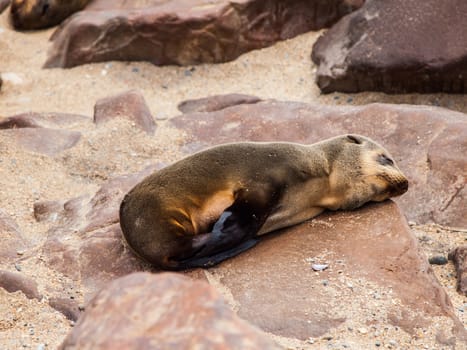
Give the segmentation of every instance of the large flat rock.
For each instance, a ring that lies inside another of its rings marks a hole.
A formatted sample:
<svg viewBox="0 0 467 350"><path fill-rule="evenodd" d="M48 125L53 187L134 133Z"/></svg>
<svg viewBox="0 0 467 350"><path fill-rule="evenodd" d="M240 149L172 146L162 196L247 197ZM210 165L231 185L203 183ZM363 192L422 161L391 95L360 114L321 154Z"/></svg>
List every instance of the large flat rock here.
<svg viewBox="0 0 467 350"><path fill-rule="evenodd" d="M397 205L390 200L380 204L367 205L358 211L327 213L312 220L269 236L254 248L209 270L213 277L228 290L238 310L238 315L266 331L290 338L304 339L321 336L337 328L342 329L374 325L391 328L400 327L408 334L417 335L417 329L425 329L427 337L434 337L443 332L462 339L465 335L462 324L454 315L449 299L437 280L424 255L420 253L417 243ZM330 265L323 272L313 272L312 263Z"/></svg>
<svg viewBox="0 0 467 350"><path fill-rule="evenodd" d="M364 6L357 11L343 18L319 39L313 47L312 59L318 66L316 81L321 90L326 93L337 91L350 92L369 91L383 91L389 93L419 92L423 93L434 92L465 93L467 89L467 40L467 2L463 0L448 0L444 1L430 0L420 2L416 0L374 0L366 2Z"/></svg>
<svg viewBox="0 0 467 350"><path fill-rule="evenodd" d="M195 0L173 1L151 0L131 2L122 1L95 0L83 11L79 12L65 22L52 36L53 43L45 67L71 67L86 63L113 60L123 60L148 61L158 65L174 64L183 65L224 62L234 59L243 53L251 50L269 46L278 41L290 38L304 32L318 29L333 23L342 16L361 6L362 0L344 0L322 1L291 0L287 1L272 0L268 1L248 0L224 1Z"/></svg>
<svg viewBox="0 0 467 350"><path fill-rule="evenodd" d="M397 200L408 219L421 223L434 222L447 225L463 227L467 226L467 217L464 212L467 199L466 175L467 171L467 115L440 108L420 106L377 104L361 106L344 106L340 107L313 105L290 102L264 101L260 103L239 105L209 113L196 113L180 115L170 120L175 126L186 131L189 136L184 149L189 153L214 144L237 141L288 141L306 143L313 143L332 136L347 133L356 133L368 136L385 146L393 155L402 170L409 177L409 191Z"/></svg>

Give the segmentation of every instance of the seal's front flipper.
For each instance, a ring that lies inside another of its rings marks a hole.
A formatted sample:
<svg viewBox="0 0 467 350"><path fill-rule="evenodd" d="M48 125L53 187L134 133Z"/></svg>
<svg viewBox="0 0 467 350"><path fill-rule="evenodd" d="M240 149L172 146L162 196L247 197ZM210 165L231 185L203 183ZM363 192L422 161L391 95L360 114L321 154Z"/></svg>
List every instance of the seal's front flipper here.
<svg viewBox="0 0 467 350"><path fill-rule="evenodd" d="M234 203L224 211L214 225L210 233L202 234L195 236L192 241L193 254L179 259L173 257L180 265L180 269L192 267L206 267L215 265L248 249L255 245L258 241L256 235L277 203L280 195L278 191L265 191L252 193L245 190L237 193Z"/></svg>
<svg viewBox="0 0 467 350"><path fill-rule="evenodd" d="M197 267L207 268L216 265L225 260L235 256L249 249L255 245L259 242L259 238L252 238L232 248L210 256L201 257L197 258L192 258L180 261L178 261L178 268L180 269L199 268Z"/></svg>

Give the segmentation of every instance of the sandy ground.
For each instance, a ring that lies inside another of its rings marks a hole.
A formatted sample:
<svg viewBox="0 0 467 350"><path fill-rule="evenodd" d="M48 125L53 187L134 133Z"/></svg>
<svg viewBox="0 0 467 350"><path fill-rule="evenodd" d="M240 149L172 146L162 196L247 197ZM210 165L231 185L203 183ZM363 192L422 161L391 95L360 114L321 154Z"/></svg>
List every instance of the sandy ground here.
<svg viewBox="0 0 467 350"><path fill-rule="evenodd" d="M98 99L133 88L141 91L158 123L158 129L154 138L118 122L109 124L106 134L96 131L92 123L79 125L79 130L86 134L80 145L52 159L18 149L9 137L0 139L0 207L13 217L26 237L34 243L42 243L48 226L35 222L32 213L32 205L37 199L48 200L70 198L96 189L97 184L111 177L139 170L156 160L169 163L181 157L175 146L183 136L167 125L166 120L178 114L176 107L182 100L228 93L244 93L266 98L328 104L363 104L373 102L386 102L436 105L467 113L467 98L463 95L434 94L428 95L389 95L374 93L321 95L314 82L315 68L309 59L312 44L321 33L309 33L265 49L245 54L233 62L215 65L202 65L194 67L158 67L142 62L113 62L87 65L65 70L59 69L41 70L49 44L48 39L53 30L25 33L14 32L9 28L6 12L0 18L0 69L4 82L0 96L0 118L29 111L44 112L58 111L92 116L94 103ZM0 349L55 349L73 325L44 301L29 300L20 293L9 294L0 288ZM430 225L414 225L413 229L427 255L447 255L448 251L458 245L467 243L467 232ZM66 280L54 274L39 260L25 261L20 267L25 273L35 278L45 296L60 290L67 295L75 293L67 288ZM467 325L467 300L455 292L454 268L450 262L447 266L434 266L435 273L451 298L460 319ZM328 348L326 339L314 340L315 344L291 343L278 339L281 343L291 348ZM116 149L112 140L119 137L121 147ZM417 349L408 344L391 347ZM3 266L0 268L15 271L16 266ZM390 340L380 336L384 344L391 344ZM76 300L82 300L82 296L76 291ZM108 160L108 153L118 155ZM425 348L430 349L435 345L427 344Z"/></svg>

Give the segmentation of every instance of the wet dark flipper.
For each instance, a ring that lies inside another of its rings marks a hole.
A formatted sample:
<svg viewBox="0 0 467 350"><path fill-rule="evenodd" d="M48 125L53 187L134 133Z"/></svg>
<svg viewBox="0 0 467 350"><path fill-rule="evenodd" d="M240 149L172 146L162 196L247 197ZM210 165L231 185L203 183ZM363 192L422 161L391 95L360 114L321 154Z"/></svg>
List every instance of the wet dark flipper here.
<svg viewBox="0 0 467 350"><path fill-rule="evenodd" d="M252 238L234 247L229 250L226 250L216 254L209 256L194 258L178 261L178 267L181 269L200 268L207 268L216 265L225 260L235 256L249 249L255 245L259 242L259 238Z"/></svg>
<svg viewBox="0 0 467 350"><path fill-rule="evenodd" d="M208 267L219 263L226 259L230 258L254 246L259 240L256 235L277 203L280 196L280 192L265 188L261 191L252 192L248 191L243 191L237 194L234 203L223 212L213 227L210 233L202 234L193 238L193 251L192 255L181 259L171 258L180 264L180 269L192 267Z"/></svg>

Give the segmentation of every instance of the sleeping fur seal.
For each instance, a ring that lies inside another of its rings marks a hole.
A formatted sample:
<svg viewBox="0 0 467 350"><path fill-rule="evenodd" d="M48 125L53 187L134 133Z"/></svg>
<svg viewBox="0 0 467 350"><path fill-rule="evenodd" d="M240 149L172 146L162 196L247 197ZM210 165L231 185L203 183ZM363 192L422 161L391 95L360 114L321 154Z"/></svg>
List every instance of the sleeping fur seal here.
<svg viewBox="0 0 467 350"><path fill-rule="evenodd" d="M135 186L123 199L120 209L120 224L127 243L139 256L156 267L173 270L212 266L253 246L258 242L260 235L305 221L319 214L326 209L332 210L357 208L369 201L381 201L404 193L408 188L408 181L384 148L368 138L357 135L344 135L310 145L291 143L260 143L248 142L227 144L213 147L190 156L154 173Z"/></svg>

